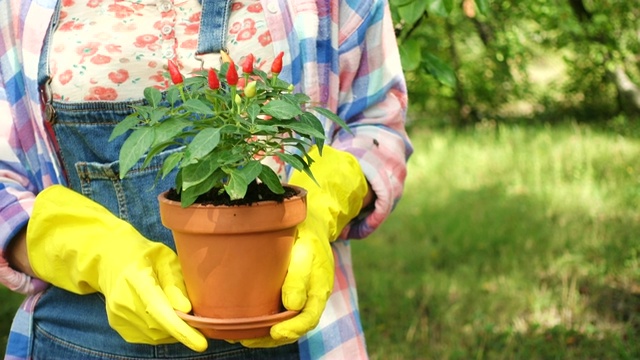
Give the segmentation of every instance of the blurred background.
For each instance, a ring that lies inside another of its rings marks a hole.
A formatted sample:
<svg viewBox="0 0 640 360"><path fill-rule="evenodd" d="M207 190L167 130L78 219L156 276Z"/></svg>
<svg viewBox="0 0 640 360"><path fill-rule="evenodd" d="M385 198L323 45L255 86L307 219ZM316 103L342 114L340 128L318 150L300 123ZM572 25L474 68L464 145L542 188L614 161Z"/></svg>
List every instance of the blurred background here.
<svg viewBox="0 0 640 360"><path fill-rule="evenodd" d="M636 0L390 0L410 95L408 127L416 151L410 159L405 196L382 227L366 240L352 242L362 317L371 359L640 359L640 64L640 3ZM4 348L11 318L22 297L0 289L0 348Z"/></svg>

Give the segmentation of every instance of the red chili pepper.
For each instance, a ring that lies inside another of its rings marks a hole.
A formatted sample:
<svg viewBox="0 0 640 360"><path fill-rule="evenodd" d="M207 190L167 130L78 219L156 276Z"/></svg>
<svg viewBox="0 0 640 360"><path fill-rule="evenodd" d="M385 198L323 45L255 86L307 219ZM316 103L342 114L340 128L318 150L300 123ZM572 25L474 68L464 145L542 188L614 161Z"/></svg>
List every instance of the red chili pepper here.
<svg viewBox="0 0 640 360"><path fill-rule="evenodd" d="M177 85L183 83L184 80L182 75L179 70L178 65L177 67L176 63L171 60L169 60L168 65L168 69L172 82Z"/></svg>
<svg viewBox="0 0 640 360"><path fill-rule="evenodd" d="M216 90L220 88L220 82L216 72L213 68L210 68L208 72L208 83L209 87L213 90Z"/></svg>
<svg viewBox="0 0 640 360"><path fill-rule="evenodd" d="M234 86L237 85L238 81L238 75L237 70L233 61L232 60L229 64L228 70L226 76L227 82L230 86Z"/></svg>
<svg viewBox="0 0 640 360"><path fill-rule="evenodd" d="M272 64L271 71L273 73L278 74L281 72L283 64L282 66L284 52L280 52L275 58Z"/></svg>
<svg viewBox="0 0 640 360"><path fill-rule="evenodd" d="M242 65L243 71L243 72L247 74L251 74L253 73L254 61L254 55L250 52L245 58Z"/></svg>

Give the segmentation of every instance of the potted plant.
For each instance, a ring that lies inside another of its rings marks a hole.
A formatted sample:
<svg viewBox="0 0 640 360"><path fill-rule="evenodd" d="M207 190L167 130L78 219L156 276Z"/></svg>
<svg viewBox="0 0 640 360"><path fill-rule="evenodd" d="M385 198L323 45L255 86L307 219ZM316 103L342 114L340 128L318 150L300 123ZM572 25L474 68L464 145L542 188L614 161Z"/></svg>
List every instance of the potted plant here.
<svg viewBox="0 0 640 360"><path fill-rule="evenodd" d="M270 326L296 314L281 309L280 290L286 273L295 236L295 228L306 216L305 189L282 184L274 170L260 162L267 157L274 157L313 178L310 167L313 160L306 151L314 143L321 151L324 141L324 129L316 113L346 128L346 124L336 115L324 108L312 105L307 95L294 92L293 86L279 78L284 53L280 53L273 62L270 74L255 68L253 55L248 55L243 62L240 76L233 60L223 54L224 61L220 68L204 70L186 79L171 60L168 69L172 85L163 93L152 86L144 90L145 104L134 106L133 112L114 128L111 139L126 135L120 154L120 177L124 177L141 158L145 158L142 167L147 166L154 157L166 151L171 151L158 173L159 177L175 176L175 187L158 195L162 223L172 231L190 300L193 306L193 314L178 314L185 320L211 338L240 339L268 335ZM257 235L266 232L266 239Z"/></svg>

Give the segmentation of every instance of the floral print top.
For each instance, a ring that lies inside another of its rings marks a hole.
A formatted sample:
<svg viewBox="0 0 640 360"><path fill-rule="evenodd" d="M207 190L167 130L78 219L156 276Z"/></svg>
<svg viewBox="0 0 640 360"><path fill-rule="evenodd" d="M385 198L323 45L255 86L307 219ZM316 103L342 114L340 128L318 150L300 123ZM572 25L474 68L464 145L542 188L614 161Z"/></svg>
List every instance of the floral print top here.
<svg viewBox="0 0 640 360"><path fill-rule="evenodd" d="M169 80L165 76L168 60L175 60L183 74L211 67L219 68L220 53L206 54L196 57L200 24L201 6L198 0L62 0L59 25L52 37L50 57L51 91L55 100L70 102L95 101L118 101L141 98L144 88L150 86L163 90L169 86ZM250 51L255 55L256 67L265 70L275 56L260 0L236 0L231 5L226 47L238 65ZM265 157L262 162L273 169L282 181L285 174L285 164L277 157Z"/></svg>
<svg viewBox="0 0 640 360"><path fill-rule="evenodd" d="M90 101L117 101L140 98L144 87L154 86L162 90L169 85L164 76L169 58L176 61L184 75L208 67L219 67L220 53L196 56L201 12L201 6L198 0L62 0L58 29L53 33L50 55L51 90L55 100L71 102ZM227 49L238 65L246 54L253 52L257 62L256 67L262 69L275 58L270 36L260 0L237 0L232 3L227 36Z"/></svg>

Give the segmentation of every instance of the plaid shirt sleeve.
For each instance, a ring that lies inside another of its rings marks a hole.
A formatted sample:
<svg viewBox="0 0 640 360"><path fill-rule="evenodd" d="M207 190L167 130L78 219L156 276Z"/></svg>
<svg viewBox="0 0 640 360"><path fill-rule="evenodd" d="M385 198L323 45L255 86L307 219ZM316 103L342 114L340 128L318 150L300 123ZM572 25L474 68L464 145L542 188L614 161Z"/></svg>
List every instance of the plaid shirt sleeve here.
<svg viewBox="0 0 640 360"><path fill-rule="evenodd" d="M58 174L49 143L43 126L36 78L40 49L55 0L49 0L32 3L28 1L6 0L0 2L0 283L15 291L26 293L34 293L43 287L42 283L12 269L4 256L9 242L27 223L36 193L45 186L58 182ZM24 24L32 24L33 28L29 28Z"/></svg>
<svg viewBox="0 0 640 360"><path fill-rule="evenodd" d="M338 114L349 126L351 133L341 130L331 123L325 123L329 142L334 148L352 153L359 161L365 175L376 195L375 208L353 221L342 232L341 239L355 239L364 238L372 232L385 220L401 197L406 175L406 162L413 150L405 129L407 94L399 53L387 0L344 1L340 0L286 0L288 6L281 6L282 13L267 14L275 51L285 51L284 76L315 101ZM262 0L269 8L276 0Z"/></svg>
<svg viewBox="0 0 640 360"><path fill-rule="evenodd" d="M357 239L364 238L376 229L388 216L402 195L406 171L406 162L412 152L412 147L405 129L407 102L406 88L389 8L386 0L357 2L349 1L340 1L341 23L339 31L339 93L337 113L348 122L353 134L341 130L333 134L333 147L352 153L358 158L365 175L376 195L375 207L372 212L356 220L344 229L341 237L347 239Z"/></svg>

